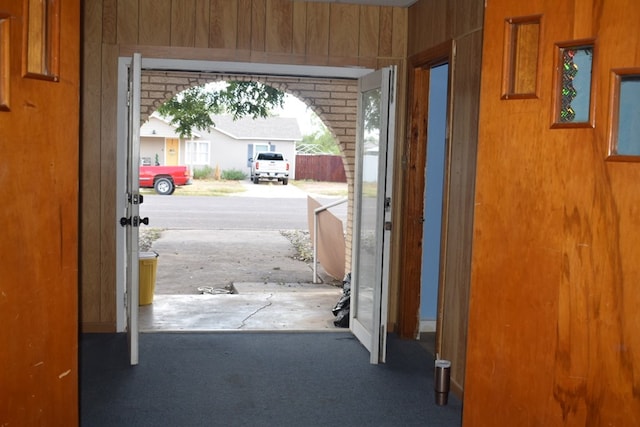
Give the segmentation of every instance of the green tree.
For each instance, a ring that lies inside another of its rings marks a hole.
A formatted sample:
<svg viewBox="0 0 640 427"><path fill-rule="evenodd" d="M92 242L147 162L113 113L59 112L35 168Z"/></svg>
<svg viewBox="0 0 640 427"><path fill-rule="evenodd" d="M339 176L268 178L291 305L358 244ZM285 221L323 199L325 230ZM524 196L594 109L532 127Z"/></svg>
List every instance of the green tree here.
<svg viewBox="0 0 640 427"><path fill-rule="evenodd" d="M173 97L158 108L158 113L171 119L171 124L176 125L176 132L183 138L190 138L195 130L208 130L216 125L211 118L212 114L230 113L236 119L246 116L250 116L254 118L267 117L271 109L283 106L284 93L276 89L258 82L248 81L250 82L231 82L219 90L209 90L203 86L191 87Z"/></svg>
<svg viewBox="0 0 640 427"><path fill-rule="evenodd" d="M323 126L322 130L316 131L311 134L304 135L301 142L298 144L297 149L300 152L310 153L335 154L340 154L340 149L335 139L328 129Z"/></svg>

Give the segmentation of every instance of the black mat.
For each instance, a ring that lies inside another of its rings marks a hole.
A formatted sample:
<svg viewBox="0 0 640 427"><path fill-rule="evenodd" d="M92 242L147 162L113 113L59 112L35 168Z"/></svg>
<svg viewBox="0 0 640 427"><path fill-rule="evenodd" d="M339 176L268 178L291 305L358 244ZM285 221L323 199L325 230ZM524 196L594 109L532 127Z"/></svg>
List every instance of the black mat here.
<svg viewBox="0 0 640 427"><path fill-rule="evenodd" d="M370 365L368 352L349 332L339 333L164 333L144 334L140 335L140 365L131 367L127 364L126 334L89 334L81 336L81 425L87 426L348 426L461 426L461 402L451 394L448 406L436 406L434 402L433 381L433 358L418 343L389 337L387 364Z"/></svg>

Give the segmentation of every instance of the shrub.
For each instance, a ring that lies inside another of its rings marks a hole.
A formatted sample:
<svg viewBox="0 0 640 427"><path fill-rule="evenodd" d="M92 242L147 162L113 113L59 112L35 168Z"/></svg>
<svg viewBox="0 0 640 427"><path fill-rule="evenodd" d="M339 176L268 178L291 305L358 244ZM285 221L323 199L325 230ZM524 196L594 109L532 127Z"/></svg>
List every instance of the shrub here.
<svg viewBox="0 0 640 427"><path fill-rule="evenodd" d="M194 168L193 175L194 179L206 179L211 177L213 173L213 169L210 166L206 165L205 166Z"/></svg>
<svg viewBox="0 0 640 427"><path fill-rule="evenodd" d="M243 180L246 178L246 174L243 172L239 170L235 169L231 169L229 170L224 170L222 173L222 179L227 180Z"/></svg>

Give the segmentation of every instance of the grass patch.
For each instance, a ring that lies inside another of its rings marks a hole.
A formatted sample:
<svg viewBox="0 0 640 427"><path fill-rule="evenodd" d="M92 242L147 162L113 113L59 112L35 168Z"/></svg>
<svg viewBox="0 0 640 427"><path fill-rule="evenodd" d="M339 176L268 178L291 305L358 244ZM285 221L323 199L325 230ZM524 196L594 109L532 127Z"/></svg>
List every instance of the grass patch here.
<svg viewBox="0 0 640 427"><path fill-rule="evenodd" d="M322 182L307 180L294 180L289 183L310 194L317 194L325 196L346 197L348 194L347 183Z"/></svg>
<svg viewBox="0 0 640 427"><path fill-rule="evenodd" d="M210 179L194 179L193 184L189 185L176 187L176 189L172 196L224 196L235 193L244 192L245 190L241 182L237 181L216 180ZM154 190L149 188L150 189L140 189L142 194L156 194Z"/></svg>

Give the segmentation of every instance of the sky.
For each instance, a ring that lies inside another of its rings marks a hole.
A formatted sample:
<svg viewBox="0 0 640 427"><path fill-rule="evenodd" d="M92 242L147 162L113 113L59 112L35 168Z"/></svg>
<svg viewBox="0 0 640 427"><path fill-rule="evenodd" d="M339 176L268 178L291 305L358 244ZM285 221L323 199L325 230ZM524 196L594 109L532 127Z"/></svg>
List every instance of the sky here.
<svg viewBox="0 0 640 427"><path fill-rule="evenodd" d="M292 117L297 119L299 124L302 135L310 134L321 129L318 124L319 120L315 114L307 107L305 103L301 101L293 95L285 94L284 107L281 109L273 111L274 115L282 117Z"/></svg>

